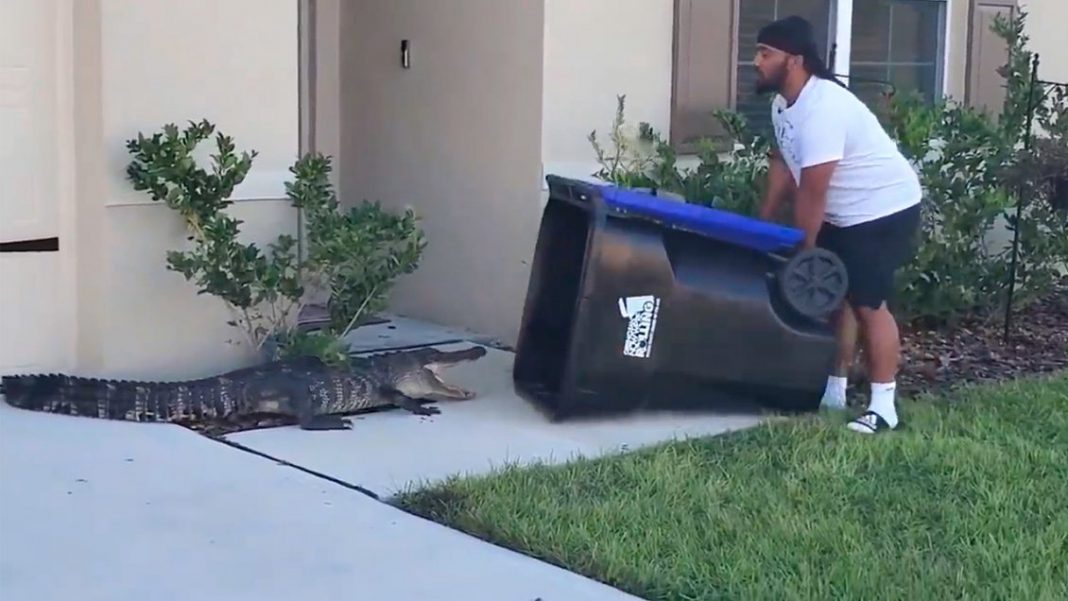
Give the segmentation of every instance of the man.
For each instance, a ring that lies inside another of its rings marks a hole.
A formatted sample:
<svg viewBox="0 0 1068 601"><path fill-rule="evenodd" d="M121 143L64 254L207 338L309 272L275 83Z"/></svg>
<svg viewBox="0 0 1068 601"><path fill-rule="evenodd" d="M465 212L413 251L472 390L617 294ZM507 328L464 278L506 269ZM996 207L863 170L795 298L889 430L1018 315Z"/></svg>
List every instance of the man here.
<svg viewBox="0 0 1068 601"><path fill-rule="evenodd" d="M852 361L857 330L861 333L868 361L871 397L868 411L847 425L853 432L874 433L895 429L899 422L896 409L895 382L900 355L900 338L896 321L886 305L893 290L896 270L912 256L914 236L919 226L919 206L922 190L916 173L881 126L874 114L835 78L819 57L809 23L796 16L770 23L760 31L754 63L758 75L757 92L773 92L772 117L778 150L771 155L767 193L761 211L761 218L772 219L785 197L793 197L794 225L805 232L805 247L819 246L835 252L846 265L850 284L845 307L834 318L838 348L835 368L829 376L821 407L845 410L848 371Z"/></svg>

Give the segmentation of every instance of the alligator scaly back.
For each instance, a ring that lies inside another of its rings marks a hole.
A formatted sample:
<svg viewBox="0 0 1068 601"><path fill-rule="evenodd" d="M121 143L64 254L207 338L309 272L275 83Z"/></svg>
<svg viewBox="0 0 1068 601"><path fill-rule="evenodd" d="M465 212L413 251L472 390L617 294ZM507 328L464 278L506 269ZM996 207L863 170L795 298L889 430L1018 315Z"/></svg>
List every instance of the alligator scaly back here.
<svg viewBox="0 0 1068 601"><path fill-rule="evenodd" d="M486 354L485 348L476 346L460 351L440 351L433 349L417 349L362 358L352 358L347 366L329 366L311 357L279 361L236 370L215 377L175 382L146 382L88 378L58 374L4 376L1 380L7 404L29 410L117 420L192 423L242 420L256 416L271 415L295 419L302 429L345 429L352 424L339 416L381 407L400 407L419 415L433 415L438 409L422 407L421 401L470 399L475 393L444 383L440 372L449 366L478 359Z"/></svg>

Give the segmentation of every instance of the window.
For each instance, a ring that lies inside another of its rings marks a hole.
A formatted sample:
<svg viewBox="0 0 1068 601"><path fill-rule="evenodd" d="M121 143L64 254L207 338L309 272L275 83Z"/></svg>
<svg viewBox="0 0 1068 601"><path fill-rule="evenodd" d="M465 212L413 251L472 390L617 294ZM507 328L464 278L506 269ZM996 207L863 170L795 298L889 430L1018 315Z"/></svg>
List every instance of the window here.
<svg viewBox="0 0 1068 601"><path fill-rule="evenodd" d="M881 80L890 82L900 91L917 91L930 102L941 96L942 64L945 24L945 0L853 0L853 23L851 40L850 75L859 78L850 85L858 95L871 105L878 102L877 89L865 80Z"/></svg>
<svg viewBox="0 0 1068 601"><path fill-rule="evenodd" d="M675 63L671 137L674 145L682 152L692 151L694 141L700 138L722 139L723 133L712 113L721 108L732 108L743 114L754 128L766 131L770 126L769 97L755 95L752 62L758 30L768 22L790 15L804 16L814 27L819 51L832 69L839 73L861 99L877 110L888 81L900 92L915 90L931 101L942 94L947 0L675 0ZM844 29L849 31L840 50L836 42Z"/></svg>

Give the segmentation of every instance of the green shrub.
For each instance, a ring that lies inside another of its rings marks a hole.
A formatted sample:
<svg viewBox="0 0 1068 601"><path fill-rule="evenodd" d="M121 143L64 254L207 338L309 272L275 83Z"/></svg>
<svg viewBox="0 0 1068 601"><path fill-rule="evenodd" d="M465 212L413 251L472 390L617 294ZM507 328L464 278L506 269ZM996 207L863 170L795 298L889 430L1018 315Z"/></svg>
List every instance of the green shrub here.
<svg viewBox="0 0 1068 601"><path fill-rule="evenodd" d="M762 197L767 170L767 152L770 147L768 139L749 131L743 115L730 111L718 111L715 115L726 131L732 147L723 158L717 143L710 140L698 140L696 155L697 165L693 167L680 167L675 149L648 123L639 123L638 136L628 137L625 117L625 96L619 96L610 138L613 148L607 152L599 143L596 130L590 133L588 139L593 146L600 168L594 176L621 186L653 189L681 195L689 202L750 215L756 215Z"/></svg>
<svg viewBox="0 0 1068 601"><path fill-rule="evenodd" d="M1068 177L1068 96L1063 88L1044 97L1035 112L1036 129L1045 136L1029 150L1024 148L1031 56L1023 30L1025 13L1012 21L997 20L993 30L1009 43L1009 61L999 72L1006 80L1007 93L1004 108L995 118L947 99L928 105L915 94L893 96L880 113L885 126L919 174L925 191L920 242L916 257L899 275L894 308L906 319L942 323L968 315L992 313L1002 307L1011 263L1011 247L998 241L1011 238L1017 198L1024 198L1015 302L1025 303L1052 290L1068 261L1068 228L1064 215L1056 213L1048 200L1055 177ZM661 189L683 195L686 201L755 216L763 195L769 140L750 132L742 115L723 110L714 114L726 130L734 147L722 154L708 140L700 144L695 167L680 167L678 157L653 129L643 122L637 142L624 135L623 100L620 96L612 131L613 150L603 150L594 131L589 137L601 167L594 175L617 185Z"/></svg>
<svg viewBox="0 0 1068 601"><path fill-rule="evenodd" d="M994 247L990 238L1013 200L999 182L999 167L1007 158L997 131L988 120L972 109L947 102L927 107L913 96L893 101L889 127L904 153L918 170L925 193L919 244L916 256L898 274L896 308L907 317L943 321L974 312L998 298L1008 275L1003 249Z"/></svg>
<svg viewBox="0 0 1068 601"><path fill-rule="evenodd" d="M307 278L329 293L330 327L339 336L344 336L364 317L385 308L389 291L397 277L415 272L427 241L412 210L397 214L386 211L376 202L363 201L345 211L340 210L336 195L329 181L329 175L332 169L330 159L317 152L302 157L290 170L296 178L286 184L287 193L295 206L303 210L305 215L308 255L304 265Z"/></svg>
<svg viewBox="0 0 1068 601"><path fill-rule="evenodd" d="M253 151L235 154L233 140L219 132L215 137L217 153L212 155L212 168L210 172L198 166L192 155L199 144L215 133L215 126L205 120L180 130L173 124L164 125L163 131L147 137L139 133L137 139L127 141L127 148L134 157L125 171L135 190L148 192L153 200L161 201L181 215L187 226L192 248L186 251L172 250L167 253L167 268L181 274L198 287L198 294L211 294L225 303L234 318L227 323L241 331L248 346L257 351L295 315L304 292L300 279L295 237L282 234L265 252L254 243L241 243L239 239L241 221L226 213L234 188L244 180L257 153Z"/></svg>
<svg viewBox="0 0 1068 601"><path fill-rule="evenodd" d="M137 191L145 191L181 215L188 229L191 249L167 252L167 267L197 285L197 293L218 297L234 315L227 324L243 332L244 342L254 351L270 358L309 354L331 363L345 360L348 354L342 338L368 314L383 307L394 278L415 271L426 243L412 210L399 215L385 211L378 203L364 202L342 213L328 178L331 168L329 158L314 153L303 156L289 169L295 180L286 183L286 192L294 207L302 211L307 232L307 256L301 258L296 237L282 234L265 251L253 243L239 242L241 221L226 214L234 188L245 179L257 152L235 153L231 137L215 134L216 154L212 154L211 172L198 166L192 155L198 145L215 133L215 126L205 119L182 130L170 123L160 132L127 141L127 148L133 156L126 173ZM315 293L327 296L330 313L330 326L319 332L302 332L294 327L294 318Z"/></svg>
<svg viewBox="0 0 1068 601"><path fill-rule="evenodd" d="M1047 181L1050 174L1068 167L1063 149L1068 142L1065 133L1068 120L1060 120L1068 111L1063 90L1039 99L1046 91L1036 87L1034 122L1045 137L1027 151L1025 147L1032 58L1024 31L1025 14L1012 21L997 18L992 29L1009 45L1009 60L998 72L1006 80L1006 100L999 114L992 116L949 100L926 106L912 95L893 99L887 128L919 170L926 195L919 254L899 275L897 305L906 316L938 322L951 321L968 314L989 314L1002 309L1011 267L1011 247L991 238L1003 227L999 240L1009 240L1014 230L1017 200L1023 199L1015 301L1024 304L1052 290L1068 257L1068 233L1064 219L1051 210Z"/></svg>

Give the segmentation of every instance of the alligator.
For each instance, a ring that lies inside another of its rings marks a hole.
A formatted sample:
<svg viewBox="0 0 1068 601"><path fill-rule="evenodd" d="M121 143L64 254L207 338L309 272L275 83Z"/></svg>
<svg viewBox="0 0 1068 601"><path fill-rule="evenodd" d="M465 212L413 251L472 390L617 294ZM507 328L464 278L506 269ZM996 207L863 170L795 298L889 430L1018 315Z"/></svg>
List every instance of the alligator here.
<svg viewBox="0 0 1068 601"><path fill-rule="evenodd" d="M444 382L441 373L449 367L481 358L488 351L482 345L453 351L422 348L350 357L347 365L331 366L311 357L278 360L202 379L168 382L154 382L88 378L58 374L5 375L1 380L6 403L22 409L117 420L187 424L208 421L237 421L255 416L282 416L306 430L335 430L351 428L352 422L342 416L388 407L402 408L416 415L433 415L441 412L426 402L474 399L475 393Z"/></svg>

